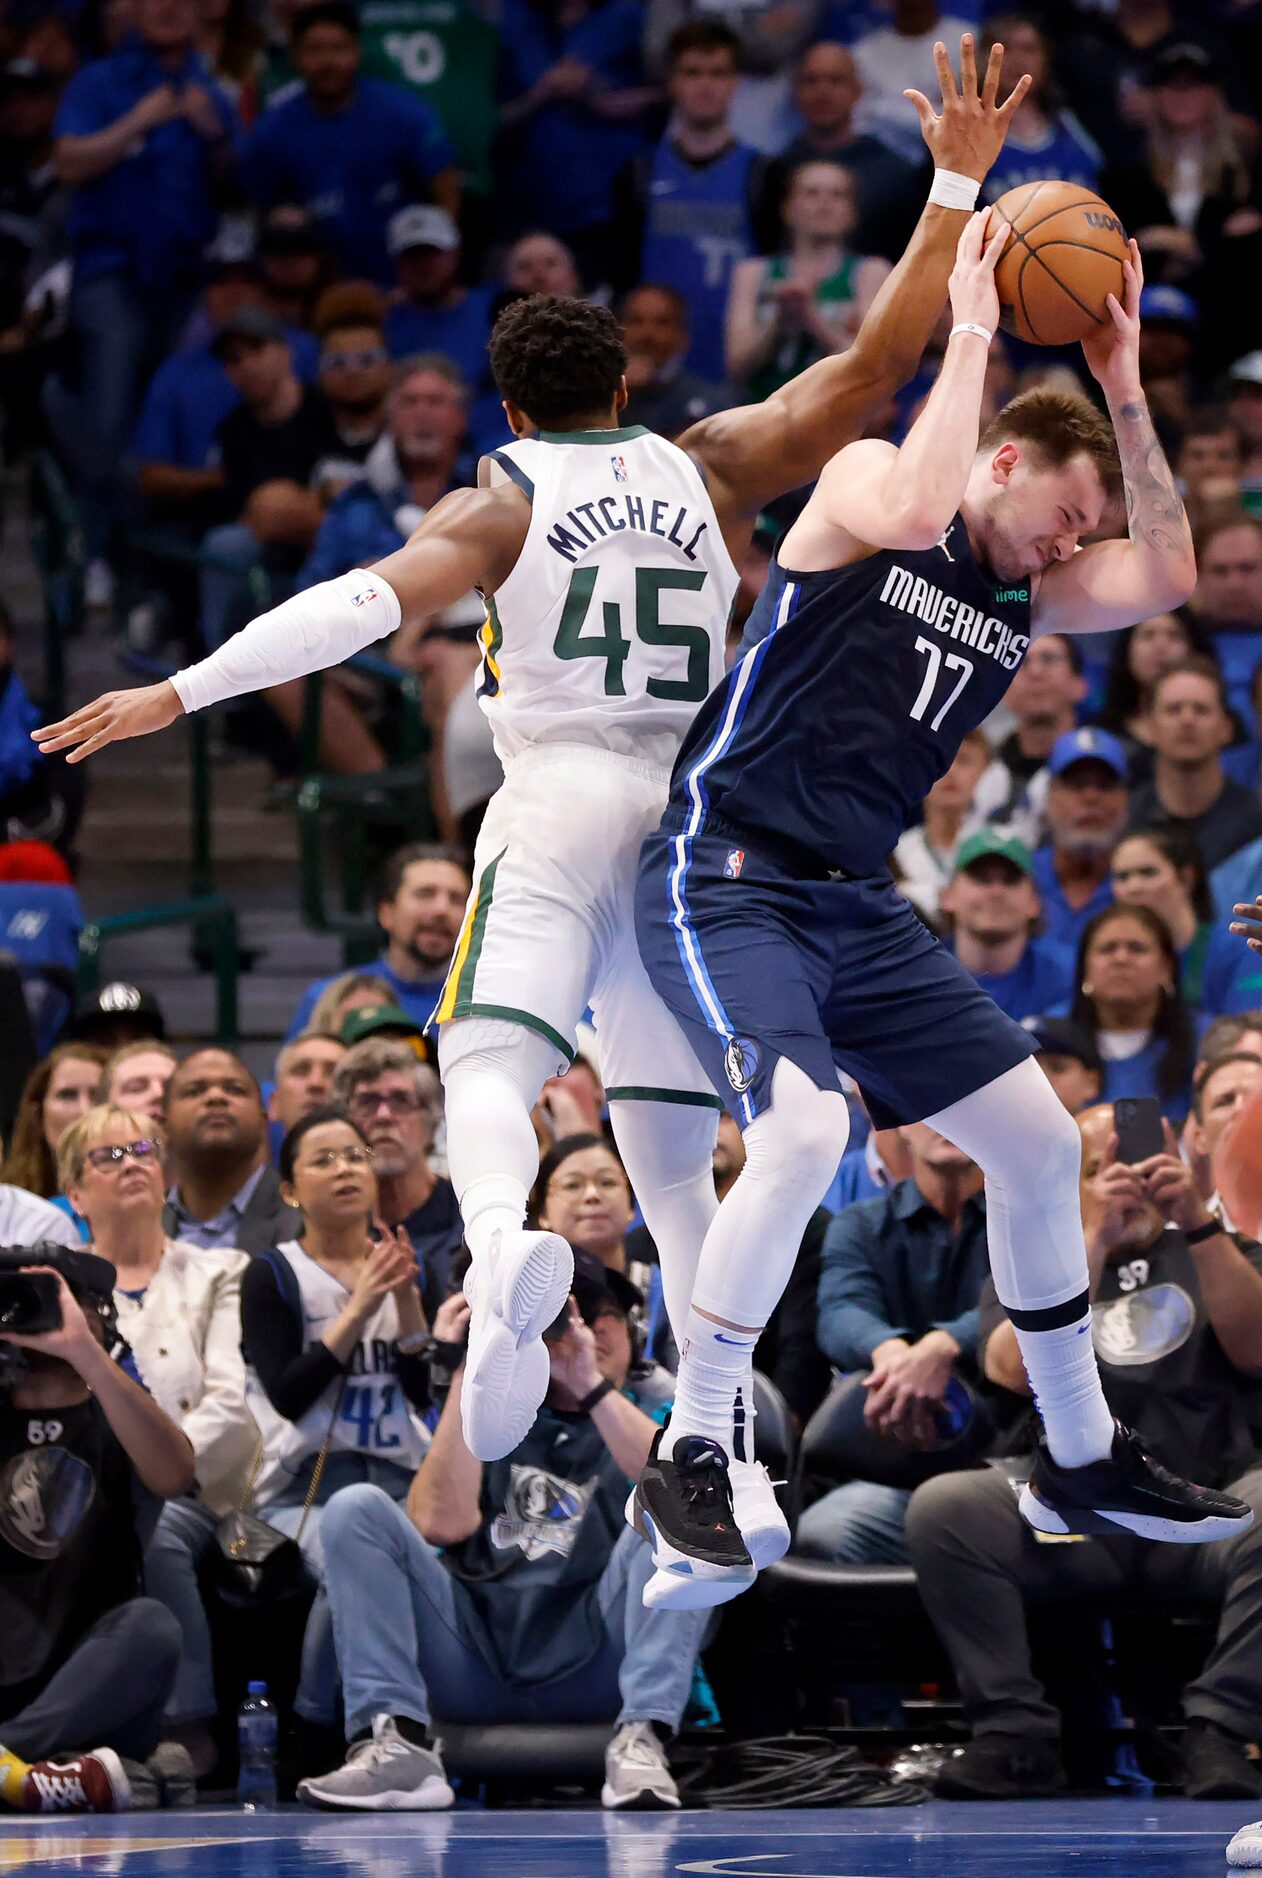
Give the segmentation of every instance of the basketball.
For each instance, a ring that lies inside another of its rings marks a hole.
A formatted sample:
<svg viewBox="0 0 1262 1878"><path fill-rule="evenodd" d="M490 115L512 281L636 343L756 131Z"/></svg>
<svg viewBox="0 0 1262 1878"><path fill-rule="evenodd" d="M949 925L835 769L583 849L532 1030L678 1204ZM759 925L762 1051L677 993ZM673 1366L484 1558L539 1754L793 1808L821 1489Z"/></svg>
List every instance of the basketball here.
<svg viewBox="0 0 1262 1878"><path fill-rule="evenodd" d="M995 272L1003 327L1021 339L1040 345L1067 345L1088 337L1110 320L1106 299L1111 291L1121 303L1124 292L1122 264L1128 255L1127 237L1120 220L1101 198L1079 185L1048 179L1010 189L991 206L986 233L993 234L999 220L1007 223L1011 231Z"/></svg>

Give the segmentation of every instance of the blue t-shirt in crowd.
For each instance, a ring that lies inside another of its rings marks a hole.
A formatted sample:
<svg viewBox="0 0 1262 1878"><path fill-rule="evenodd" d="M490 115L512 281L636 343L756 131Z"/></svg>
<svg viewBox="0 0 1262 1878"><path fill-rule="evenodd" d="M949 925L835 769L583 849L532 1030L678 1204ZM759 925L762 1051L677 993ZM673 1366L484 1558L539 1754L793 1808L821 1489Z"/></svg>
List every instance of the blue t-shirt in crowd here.
<svg viewBox="0 0 1262 1878"><path fill-rule="evenodd" d="M1017 965L1005 974L972 973L976 982L1008 1016L1020 1023L1026 1017L1042 1014L1072 993L1075 957L1071 948L1055 940L1040 936L1031 939Z"/></svg>
<svg viewBox="0 0 1262 1878"><path fill-rule="evenodd" d="M758 157L754 150L738 143L706 163L697 164L682 155L667 137L658 147L649 172L641 266L642 279L670 286L683 296L689 308L690 345L684 361L689 369L716 383L727 378L724 333L729 286L735 266L757 250L749 203L750 172Z"/></svg>
<svg viewBox="0 0 1262 1878"><path fill-rule="evenodd" d="M1038 143L1017 142L1015 132L1011 130L982 187L982 200L992 203L1013 188L1053 177L1094 190L1104 160L1099 147L1071 113L1057 113L1050 117L1045 135Z"/></svg>
<svg viewBox="0 0 1262 1878"><path fill-rule="evenodd" d="M395 271L386 247L385 226L400 206L429 197L434 177L455 165L456 157L432 109L413 93L382 79L359 78L351 104L342 112L325 116L314 109L305 88L283 96L261 115L244 142L241 177L248 194L264 208L291 201L300 204L320 225L346 275L392 285Z"/></svg>
<svg viewBox="0 0 1262 1878"><path fill-rule="evenodd" d="M1202 924L1191 945L1180 953L1181 988L1186 1003L1209 1018L1262 1008L1262 957L1252 951L1240 938L1231 934L1224 923Z"/></svg>
<svg viewBox="0 0 1262 1878"><path fill-rule="evenodd" d="M361 478L337 495L321 522L314 546L295 583L299 592L358 567L368 567L404 546L405 536L396 523L393 509L371 484Z"/></svg>
<svg viewBox="0 0 1262 1878"><path fill-rule="evenodd" d="M580 99L550 103L535 111L511 137L504 166L497 177L497 191L513 200L519 222L563 235L596 227L610 219L614 179L646 147L647 135L640 121L602 118ZM504 0L500 12L500 97L506 103L531 90L556 62L572 58L591 68L600 90L624 90L644 83L641 48L645 14L639 0L605 0L567 27L557 24L557 9L538 5L535 0Z"/></svg>
<svg viewBox="0 0 1262 1878"><path fill-rule="evenodd" d="M1262 632L1246 630L1218 630L1211 633L1214 652L1221 666L1231 708L1246 727L1254 721L1251 693L1253 673L1262 660Z"/></svg>
<svg viewBox="0 0 1262 1878"><path fill-rule="evenodd" d="M190 469L206 468L211 459L219 424L241 400L221 362L208 347L200 346L180 350L161 363L148 387L132 445L132 457L139 462L159 462ZM304 383L313 382L318 372L318 345L313 335L292 327L286 330L296 373Z"/></svg>
<svg viewBox="0 0 1262 1878"><path fill-rule="evenodd" d="M119 163L73 190L69 223L77 281L106 273L126 273L137 284L158 290L186 282L201 271L202 252L215 233L217 214L213 192L215 147L182 116L148 131ZM54 126L54 137L84 137L108 128L162 83L202 86L211 96L227 139L236 142L240 128L234 106L199 54L189 53L177 72L163 65L138 35L132 34L110 56L84 66L69 81L61 97Z"/></svg>
<svg viewBox="0 0 1262 1878"><path fill-rule="evenodd" d="M1231 921L1233 904L1253 901L1262 891L1262 837L1243 846L1210 873L1211 893L1218 918L1223 921ZM1244 940L1236 940L1237 944L1244 945Z"/></svg>
<svg viewBox="0 0 1262 1878"><path fill-rule="evenodd" d="M486 349L490 334L493 291L487 287L470 287L460 305L446 309L424 309L405 301L390 308L385 319L386 342L392 358L401 359L432 351L449 358L472 390L482 382L486 366Z"/></svg>
<svg viewBox="0 0 1262 1878"><path fill-rule="evenodd" d="M1034 853L1032 876L1039 895L1046 936L1075 954L1083 932L1092 917L1113 903L1112 886L1106 875L1084 907L1076 910L1069 905L1055 868L1052 847L1047 843Z"/></svg>
<svg viewBox="0 0 1262 1878"><path fill-rule="evenodd" d="M395 1000L412 1020L422 1026L427 1024L438 1002L446 975L446 969L435 979L416 982L403 980L383 957L357 969L381 978L388 984ZM323 991L344 974L339 972L310 985L302 996L286 1034L287 1042L307 1029L313 1009Z"/></svg>
<svg viewBox="0 0 1262 1878"><path fill-rule="evenodd" d="M1163 1038L1154 1038L1139 1051L1126 1059L1105 1062L1100 1101L1111 1103L1122 1097L1143 1096L1157 1098L1166 1117L1177 1122L1185 1119L1190 1107L1191 1090L1189 1086L1168 1097L1161 1096L1158 1084L1158 1074L1168 1046Z"/></svg>

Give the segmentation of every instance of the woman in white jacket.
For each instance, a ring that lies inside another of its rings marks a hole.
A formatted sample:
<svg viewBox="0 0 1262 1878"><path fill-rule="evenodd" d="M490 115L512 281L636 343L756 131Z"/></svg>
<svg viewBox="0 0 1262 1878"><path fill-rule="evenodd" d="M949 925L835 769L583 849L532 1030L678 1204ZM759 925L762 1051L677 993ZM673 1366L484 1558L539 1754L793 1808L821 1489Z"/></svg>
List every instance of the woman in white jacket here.
<svg viewBox="0 0 1262 1878"><path fill-rule="evenodd" d="M63 1187L89 1228L92 1249L115 1265L119 1331L130 1347L122 1362L189 1437L196 1459L196 1492L165 1505L145 1556L146 1588L169 1607L182 1626L183 1650L166 1733L188 1747L199 1775L213 1767L215 1752L208 1724L216 1710L208 1625L197 1582L197 1563L211 1540L219 1514L240 1500L258 1433L246 1403L246 1378L240 1347L240 1287L248 1257L235 1250L198 1248L164 1237L163 1143L158 1125L146 1117L107 1103L92 1109L71 1127L59 1149Z"/></svg>

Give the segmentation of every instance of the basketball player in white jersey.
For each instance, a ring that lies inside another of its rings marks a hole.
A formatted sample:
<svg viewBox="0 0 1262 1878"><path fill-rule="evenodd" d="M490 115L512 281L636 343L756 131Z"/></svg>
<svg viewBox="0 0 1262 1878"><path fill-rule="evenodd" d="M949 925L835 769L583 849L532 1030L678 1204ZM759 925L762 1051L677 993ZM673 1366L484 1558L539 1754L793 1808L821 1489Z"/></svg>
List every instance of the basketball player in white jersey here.
<svg viewBox="0 0 1262 1878"><path fill-rule="evenodd" d="M640 429L622 429L625 353L612 314L581 301L538 296L508 308L491 338L491 364L516 441L482 461L478 487L440 500L399 553L302 593L254 621L203 662L154 687L107 695L35 735L42 748L84 757L112 741L162 728L184 712L315 672L478 588L487 601L481 693L507 777L482 825L467 915L438 1012L450 1165L473 1261L466 1287L474 1307L461 1405L469 1448L486 1461L508 1453L530 1427L550 1375L541 1334L563 1307L573 1274L570 1248L556 1235L522 1229L539 1153L529 1114L544 1081L572 1060L576 1024L589 1003L595 1016L615 1136L661 1258L668 1311L677 1330L685 1320L702 1241L716 1205L710 1166L719 1104L676 1023L653 993L637 953L632 909L639 847L663 812L671 766L694 713L722 674L726 623L754 518L767 501L814 478L839 447L859 436L915 368L941 308L959 234L1029 80L998 104L999 46L979 86L971 36L963 38L958 88L943 45L936 47L942 112L910 93L936 166L931 196L906 253L873 305L851 350L812 367L765 402L702 420L674 446ZM763 1469L740 1463L731 1470L737 1517L755 1565L768 1564L788 1546L788 1533Z"/></svg>

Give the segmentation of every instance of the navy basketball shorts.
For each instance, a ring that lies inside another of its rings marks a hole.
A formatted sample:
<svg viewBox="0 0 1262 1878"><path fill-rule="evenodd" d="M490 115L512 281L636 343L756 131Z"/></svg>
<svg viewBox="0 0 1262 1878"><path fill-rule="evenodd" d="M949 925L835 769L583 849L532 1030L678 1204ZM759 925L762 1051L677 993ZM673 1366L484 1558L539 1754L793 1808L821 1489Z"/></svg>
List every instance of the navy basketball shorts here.
<svg viewBox="0 0 1262 1878"><path fill-rule="evenodd" d="M693 838L682 833L682 816L669 809L662 825L643 845L636 899L636 929L641 955L656 992L675 1014L713 1084L742 1128L768 1106L776 1063L787 1056L822 1089L837 1088L839 1067L858 1083L875 1128L890 1127L923 1119L970 1095L1034 1053L1030 1036L1002 1012L920 920L888 876L814 879L713 823Z"/></svg>

